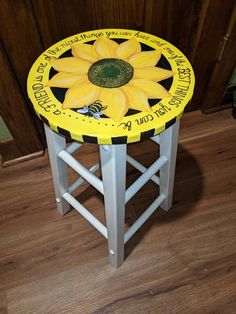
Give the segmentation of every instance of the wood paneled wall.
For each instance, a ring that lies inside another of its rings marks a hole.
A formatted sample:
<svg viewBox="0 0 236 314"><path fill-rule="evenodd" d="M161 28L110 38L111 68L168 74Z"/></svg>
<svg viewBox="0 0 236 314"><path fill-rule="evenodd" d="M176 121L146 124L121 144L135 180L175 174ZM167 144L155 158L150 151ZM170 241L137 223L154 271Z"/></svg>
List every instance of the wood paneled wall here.
<svg viewBox="0 0 236 314"><path fill-rule="evenodd" d="M21 102L29 114L25 122L33 131L27 135L32 138L27 142L31 143L35 141L37 144L29 146L25 144L24 152L31 152L43 147L43 138L41 125L35 117L31 105L28 100L26 90L26 81L29 70L35 59L47 48L52 44L68 36L84 31L93 29L115 27L135 29L148 32L168 40L185 53L192 63L196 74L196 87L194 97L187 110L211 108L211 104L205 104L203 100L207 96L209 80L219 62L218 57L224 46L224 39L230 19L234 26L234 16L232 21L232 12L235 5L233 0L191 0L187 1L183 0L45 0L1 0L0 19L0 32L2 44L2 51L6 65L0 71L5 76L5 71L10 68L14 77L14 82L9 83L9 89L13 91L8 100L3 99L0 105L0 109L3 114L5 123L12 129L9 121L17 120L18 110L6 113L6 108L10 103L17 109ZM234 66L234 62L228 60L224 80L228 79ZM232 43L234 36L229 36L227 41ZM17 132L23 137L20 127ZM218 103L213 101L213 106L217 107ZM10 115L15 115L14 119Z"/></svg>

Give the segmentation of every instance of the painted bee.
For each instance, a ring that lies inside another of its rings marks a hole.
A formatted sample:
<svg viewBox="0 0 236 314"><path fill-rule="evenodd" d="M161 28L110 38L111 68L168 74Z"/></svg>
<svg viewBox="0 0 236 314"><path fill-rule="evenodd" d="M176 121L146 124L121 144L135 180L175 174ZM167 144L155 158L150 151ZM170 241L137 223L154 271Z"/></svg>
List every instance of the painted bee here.
<svg viewBox="0 0 236 314"><path fill-rule="evenodd" d="M104 106L98 101L100 100L98 100L93 103L93 104L89 106L85 106L81 109L77 110L77 112L84 114L87 116L95 118L97 120L99 120L102 113L101 111L106 109L107 107L108 106Z"/></svg>

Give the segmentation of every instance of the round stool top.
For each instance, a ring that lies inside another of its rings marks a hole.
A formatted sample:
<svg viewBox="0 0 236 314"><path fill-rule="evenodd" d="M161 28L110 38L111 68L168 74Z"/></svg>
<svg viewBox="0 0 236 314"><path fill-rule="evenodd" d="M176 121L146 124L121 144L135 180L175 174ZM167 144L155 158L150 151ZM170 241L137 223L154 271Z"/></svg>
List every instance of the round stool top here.
<svg viewBox="0 0 236 314"><path fill-rule="evenodd" d="M81 33L64 39L47 49L34 63L30 71L27 84L28 94L39 117L54 130L77 141L102 144L119 144L135 142L151 137L163 131L170 126L182 116L184 109L192 97L194 86L194 73L188 60L179 50L167 41L147 33L125 29L102 29Z"/></svg>

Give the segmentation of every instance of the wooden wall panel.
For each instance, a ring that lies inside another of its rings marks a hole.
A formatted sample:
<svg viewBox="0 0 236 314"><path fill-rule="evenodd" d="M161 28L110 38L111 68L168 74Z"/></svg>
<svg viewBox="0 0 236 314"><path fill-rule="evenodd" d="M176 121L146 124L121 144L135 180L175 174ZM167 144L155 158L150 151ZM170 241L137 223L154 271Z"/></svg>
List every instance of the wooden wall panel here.
<svg viewBox="0 0 236 314"><path fill-rule="evenodd" d="M9 111L5 121L9 125L9 121L14 121L18 120L23 124L27 126L29 119L33 125L34 123L35 132L29 135L29 140L25 139L24 150L21 146L21 141L16 144L21 147L22 156L30 152L31 153L42 150L45 145L44 135L42 125L34 113L32 106L28 98L26 87L28 73L36 57L40 55L43 51L43 47L38 30L32 7L30 0L1 0L0 11L0 34L6 56L7 63L4 68L7 71L9 64L12 71L11 85L8 86L12 91L12 93L6 101L12 105L25 106L23 115L19 114L19 119L18 118L18 111ZM36 145L26 147L32 142L31 137L34 133ZM15 130L11 128L10 132L15 134L14 143L18 140ZM1 72L2 77L10 75L7 73ZM4 106L4 102L1 102L0 107ZM28 118L26 118L26 111L28 114Z"/></svg>
<svg viewBox="0 0 236 314"><path fill-rule="evenodd" d="M123 28L140 29L144 29L144 18L143 14L144 10L144 0L90 0L86 1L80 0L59 0L53 0L49 1L45 0L34 0L32 3L41 34L43 34L42 39L45 47L48 47L54 43L68 36L85 31L100 28L119 27Z"/></svg>
<svg viewBox="0 0 236 314"><path fill-rule="evenodd" d="M0 35L9 60L16 76L18 82L24 95L27 97L26 88L26 84L28 73L36 57L40 55L43 50L43 48L35 19L33 13L31 3L29 0L1 0L0 19Z"/></svg>
<svg viewBox="0 0 236 314"><path fill-rule="evenodd" d="M210 112L215 111L221 109L221 104L226 89L225 82L229 82L232 74L236 65L236 2L233 7L235 8L231 11L231 15L228 26L221 41L221 49L218 53L218 59L216 60L213 72L209 81L207 87L206 97L204 97L202 107L204 112Z"/></svg>
<svg viewBox="0 0 236 314"><path fill-rule="evenodd" d="M200 108L200 101L202 96L201 91L207 83L205 80L199 79L198 70L193 61L196 54L197 53L198 43L200 39L203 25L202 25L205 20L209 2L208 0L195 1L193 0L188 1L180 0L175 1L171 0L161 0L157 1L153 0L146 0L145 27L146 31L163 38L172 43L184 53L189 59L193 66L196 75L197 73L195 90L192 102L187 106L186 111L190 110ZM198 103L197 108L192 104L195 104ZM203 66L204 67L208 66L206 62ZM202 53L205 54L204 50Z"/></svg>
<svg viewBox="0 0 236 314"><path fill-rule="evenodd" d="M53 0L49 1L45 0L34 0L32 3L42 37L45 48L59 40L76 33L93 29L111 27L115 27L128 28L146 31L154 34L170 41L178 46L183 52L188 53L191 49L198 24L200 10L202 5L202 1L191 0L187 2L182 0L175 1L171 0L92 0L85 1L81 0L59 0Z"/></svg>
<svg viewBox="0 0 236 314"><path fill-rule="evenodd" d="M188 1L178 0L175 1L171 0L146 0L145 21L145 30L151 33L169 41L175 45L184 53L189 57L193 44L193 40L196 34L198 25L199 17L199 13L202 5L202 1L196 1L192 0Z"/></svg>
<svg viewBox="0 0 236 314"><path fill-rule="evenodd" d="M93 27L93 18L88 14L92 9L91 5L91 1L82 1L84 2L73 0L68 1L66 0L62 0L58 1L54 0L49 1L45 0L34 0L32 3L35 14L39 28L40 32L42 35L42 39L45 49L61 39L79 32L89 28Z"/></svg>
<svg viewBox="0 0 236 314"><path fill-rule="evenodd" d="M224 37L231 15L234 6L235 0L227 0L223 1L219 0L210 0L200 38L193 63L194 68L196 77L196 88L191 107L192 110L201 108L203 110L203 105L204 99L207 95L208 91L208 84L218 59L219 54L222 48L222 41ZM236 61L230 60L226 60L229 62L234 62ZM221 70L222 72L226 69L222 68ZM221 82L225 85L226 85L226 82ZM215 89L214 85L210 87Z"/></svg>
<svg viewBox="0 0 236 314"><path fill-rule="evenodd" d="M95 19L95 28L107 28L111 27L136 29L139 30L144 30L144 16L143 16L145 1L143 0L107 0L103 1L99 0L93 0L93 15Z"/></svg>

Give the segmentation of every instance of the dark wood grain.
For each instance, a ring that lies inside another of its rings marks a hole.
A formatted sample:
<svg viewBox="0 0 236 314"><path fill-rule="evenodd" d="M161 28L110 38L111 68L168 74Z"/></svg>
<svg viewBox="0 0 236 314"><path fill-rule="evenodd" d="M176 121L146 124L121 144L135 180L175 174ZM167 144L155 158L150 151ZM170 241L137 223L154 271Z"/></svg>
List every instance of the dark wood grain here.
<svg viewBox="0 0 236 314"><path fill-rule="evenodd" d="M235 68L236 64L235 55L236 57L236 44L235 46L236 38L236 2L232 11L230 17L227 28L221 42L221 49L218 53L218 58L215 63L213 72L207 86L207 92L203 102L203 112L209 112L216 111L221 109L222 100L227 88L232 74Z"/></svg>
<svg viewBox="0 0 236 314"><path fill-rule="evenodd" d="M194 96L189 109L194 110L200 107L203 108L203 102L208 97L208 93L212 96L212 90L214 94L218 86L218 82L226 87L230 75L233 71L231 69L235 63L233 60L230 60L226 57L224 61L225 63L229 62L229 66L226 68L222 67L217 76L221 76L221 72L223 73L222 77L213 76L213 72L219 56L220 51L222 48L222 42L228 27L235 2L234 0L220 1L215 1L211 0L208 6L204 24L195 54L193 65L195 71L196 81L196 87ZM209 98L206 106L218 106L222 100L223 94L221 88L221 95L218 94L214 97ZM209 79L214 79L214 83L208 87ZM234 51L232 48L232 55Z"/></svg>
<svg viewBox="0 0 236 314"><path fill-rule="evenodd" d="M43 34L42 39L46 47L70 35L94 29L103 28L113 28L115 27L137 29L142 29L144 25L143 16L144 4L144 0L139 1L135 0L91 0L87 1L79 0L71 0L69 3L65 0L56 1L36 0L32 2L40 30L41 34Z"/></svg>
<svg viewBox="0 0 236 314"><path fill-rule="evenodd" d="M3 289L3 291L0 290L0 314L7 314L7 304L6 293Z"/></svg>
<svg viewBox="0 0 236 314"><path fill-rule="evenodd" d="M31 153L42 150L43 147L35 124L24 101L23 97L9 63L3 47L0 42L0 72L4 74L0 76L0 113L5 123L9 129L17 147L16 153L17 155L13 157L18 157L18 151L23 155L31 154ZM3 157L4 159L4 152Z"/></svg>
<svg viewBox="0 0 236 314"><path fill-rule="evenodd" d="M4 308L4 314L47 313L69 314L88 313L177 313L235 313L236 299L236 248L235 244L236 226L236 164L236 126L228 111L219 112L211 115L203 115L198 111L185 114L182 120L178 153L173 206L169 212L158 210L126 245L126 259L120 268L116 269L108 264L106 240L73 210L64 217L59 216L56 209L49 163L47 154L37 159L0 170L0 261L0 307ZM158 190L152 183L148 183L127 205L126 220L126 227L132 224L148 204L156 197ZM103 198L91 187L83 185L77 198L104 223ZM129 145L129 153L146 165L150 164L156 156L157 146L149 141ZM98 160L98 150L96 145L86 144L75 154L86 167L90 166ZM130 183L139 173L129 166L127 179ZM71 181L76 178L76 174L70 170Z"/></svg>
<svg viewBox="0 0 236 314"><path fill-rule="evenodd" d="M149 32L153 34L163 38L169 41L175 45L184 53L188 56L190 55L196 34L198 25L199 13L200 9L202 5L202 1L186 1L180 0L176 1L168 0L169 1L163 0L156 1L154 0L146 0L145 23L145 29Z"/></svg>
<svg viewBox="0 0 236 314"><path fill-rule="evenodd" d="M43 52L43 48L39 33L37 28L36 21L33 14L30 0L1 0L0 21L0 33L3 44L18 83L24 96L27 100L26 84L28 73L35 59Z"/></svg>

